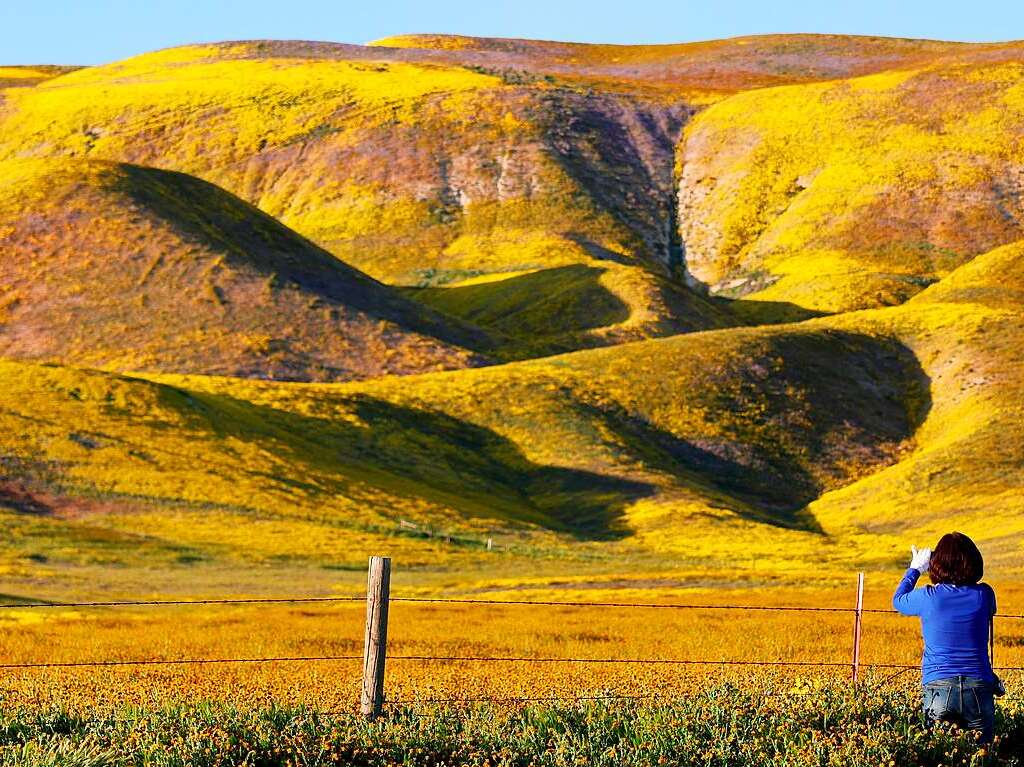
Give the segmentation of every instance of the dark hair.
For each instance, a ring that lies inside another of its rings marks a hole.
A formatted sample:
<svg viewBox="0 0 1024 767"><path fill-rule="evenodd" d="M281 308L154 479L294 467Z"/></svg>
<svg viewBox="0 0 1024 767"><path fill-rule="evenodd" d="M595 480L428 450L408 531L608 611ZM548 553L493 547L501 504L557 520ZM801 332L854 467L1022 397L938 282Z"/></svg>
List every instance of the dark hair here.
<svg viewBox="0 0 1024 767"><path fill-rule="evenodd" d="M983 557L974 542L967 536L959 532L953 532L943 536L932 553L929 566L929 572L932 582L938 584L968 585L977 583L982 578L984 571Z"/></svg>

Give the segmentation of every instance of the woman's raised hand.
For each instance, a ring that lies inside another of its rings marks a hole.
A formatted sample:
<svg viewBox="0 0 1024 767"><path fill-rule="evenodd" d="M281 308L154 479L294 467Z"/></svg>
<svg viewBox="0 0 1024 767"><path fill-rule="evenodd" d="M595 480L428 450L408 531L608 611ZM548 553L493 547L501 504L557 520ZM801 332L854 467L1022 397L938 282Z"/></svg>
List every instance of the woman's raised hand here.
<svg viewBox="0 0 1024 767"><path fill-rule="evenodd" d="M916 546L911 546L912 556L910 567L918 570L922 574L928 571L931 553L931 548L924 548L919 550Z"/></svg>

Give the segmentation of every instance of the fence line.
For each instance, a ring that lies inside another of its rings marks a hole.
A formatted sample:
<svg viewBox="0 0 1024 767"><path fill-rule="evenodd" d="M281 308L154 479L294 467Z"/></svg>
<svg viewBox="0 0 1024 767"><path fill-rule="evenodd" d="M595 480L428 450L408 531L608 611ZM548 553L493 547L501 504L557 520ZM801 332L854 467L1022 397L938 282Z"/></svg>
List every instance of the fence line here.
<svg viewBox="0 0 1024 767"><path fill-rule="evenodd" d="M135 600L96 602L44 602L0 604L0 609L74 608L128 607L133 606L171 606L194 605L252 604L321 603L344 602L363 602L365 597L292 597L270 598L219 598L188 600Z"/></svg>
<svg viewBox="0 0 1024 767"><path fill-rule="evenodd" d="M548 600L505 600L476 598L390 597L390 558L371 557L366 595L367 621L363 655L112 660L49 662L0 663L0 670L62 669L81 668L308 662L331 662L363 660L363 677L360 707L360 714L371 719L380 714L384 705L416 705L427 703L570 701L654 698L659 694L586 696L571 698L557 697L426 699L403 701L386 701L384 693L384 675L386 660L453 663L619 664L817 668L842 668L851 670L856 687L860 669L896 669L890 680L909 670L920 668L919 664L877 663L860 663L861 618L865 613L895 615L895 611L863 608L864 575L859 573L855 607L813 606L768 606L762 605L631 602L595 602ZM854 636L852 661L727 660L666 658L597 658L575 657L407 655L388 655L387 650L388 608L391 602L434 604L587 607L686 610L725 610L841 613L854 615ZM0 609L135 607L187 605L350 603L365 601L362 596L300 597L178 599L172 600L118 600L87 602L41 602L0 604ZM1001 666L996 671L1024 671L1024 666ZM1001 618L1024 618L1022 614L1001 614Z"/></svg>
<svg viewBox="0 0 1024 767"><path fill-rule="evenodd" d="M386 659L396 661L441 662L532 663L680 665L837 668L851 668L850 661L793 661L714 659L636 658L535 657L529 656L456 656L406 655L388 655ZM289 656L234 658L156 659L13 663L0 663L0 670L21 670L55 668L83 668L127 666L240 664L303 662L337 662L363 659L362 655L343 655L339 656ZM860 669L890 669L913 670L921 668L919 664L875 663L859 663ZM1024 671L1024 666L992 666L995 671Z"/></svg>
<svg viewBox="0 0 1024 767"><path fill-rule="evenodd" d="M637 609L771 611L778 612L824 612L853 614L858 612L857 607L789 606L776 606L728 604L607 602L540 600L509 600L462 598L421 597L390 597L390 602L433 604L452 604L526 606L549 606L582 608L591 607ZM137 600L82 602L41 602L0 604L0 609L90 608L148 606L229 605L262 604L354 603L366 601L364 596L339 596L333 597L227 598L218 598L187 600ZM866 614L878 614L900 617L895 611L877 608L862 608L859 612ZM995 614L996 618L1011 619L1024 619L1024 614Z"/></svg>
<svg viewBox="0 0 1024 767"><path fill-rule="evenodd" d="M839 667L848 668L851 664L846 661L801 661L682 659L549 657L517 656L460 656L396 655L388 654L387 660L432 662L539 663L619 664L758 666L798 667ZM231 664L293 662L331 662L363 659L363 655L342 655L338 656L293 656L229 658L107 660L56 662L0 663L0 669L23 669L166 665ZM920 666L900 664L860 664L862 668L899 668L912 669ZM1001 667L1000 670L1016 670L1010 667Z"/></svg>
<svg viewBox="0 0 1024 767"><path fill-rule="evenodd" d="M579 702L613 700L633 700L670 699L671 695L664 693L650 693L648 694L616 694L567 697L563 696L511 697L474 697L452 698L419 698L384 700L384 706L408 706L473 703L479 702L492 703L558 702Z"/></svg>
<svg viewBox="0 0 1024 767"><path fill-rule="evenodd" d="M418 661L511 663L570 663L593 664L634 664L657 665L706 665L777 666L843 667L848 668L851 664L847 661L764 661L652 658L597 658L563 657L501 656L440 656L418 655L388 655L388 660Z"/></svg>
<svg viewBox="0 0 1024 767"><path fill-rule="evenodd" d="M161 659L113 660L23 663L8 663L0 664L0 669L80 668L95 667L165 665L249 664L254 663L299 662L323 662L361 659L362 655L346 655L344 656L289 656L267 657L233 658Z"/></svg>
<svg viewBox="0 0 1024 767"><path fill-rule="evenodd" d="M390 601L399 602L474 604L531 606L598 607L621 608L698 610L702 609L717 610L736 610L798 612L827 612L850 613L856 612L856 608L811 606L774 606L727 604L704 605L693 603L638 603L616 602L561 601L543 600L496 600L465 598L433 598L393 597ZM865 609L861 612L892 614L892 610L872 609Z"/></svg>

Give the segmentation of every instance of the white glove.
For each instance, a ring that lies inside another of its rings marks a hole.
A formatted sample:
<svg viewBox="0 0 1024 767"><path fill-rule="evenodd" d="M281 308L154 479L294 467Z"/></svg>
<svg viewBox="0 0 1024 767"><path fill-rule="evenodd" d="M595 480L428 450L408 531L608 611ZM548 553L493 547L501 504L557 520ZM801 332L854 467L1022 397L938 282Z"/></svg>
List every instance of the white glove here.
<svg viewBox="0 0 1024 767"><path fill-rule="evenodd" d="M931 548L926 548L918 550L915 545L911 547L912 555L912 559L910 567L919 571L923 575L929 568L931 552Z"/></svg>

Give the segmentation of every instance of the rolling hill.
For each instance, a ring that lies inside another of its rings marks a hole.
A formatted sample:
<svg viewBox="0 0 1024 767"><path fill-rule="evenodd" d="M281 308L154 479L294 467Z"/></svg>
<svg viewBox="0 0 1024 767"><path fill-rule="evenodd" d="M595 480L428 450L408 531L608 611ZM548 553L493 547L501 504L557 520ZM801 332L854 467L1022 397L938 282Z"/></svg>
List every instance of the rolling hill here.
<svg viewBox="0 0 1024 767"><path fill-rule="evenodd" d="M0 163L0 355L114 369L212 373L292 380L338 380L479 364L487 359L476 352L490 345L487 336L418 305L344 264L258 210L213 185L179 173L104 161L60 159Z"/></svg>
<svg viewBox="0 0 1024 767"><path fill-rule="evenodd" d="M1021 164L1024 159L1024 92L1021 81L1024 47L1014 44L969 51L922 66L834 82L767 89L741 94L710 107L688 126L679 152L679 223L689 281L728 296L792 303L807 309L832 312L899 304L977 256L1020 238L1024 232Z"/></svg>
<svg viewBox="0 0 1024 767"><path fill-rule="evenodd" d="M196 175L244 199L369 276L393 285L431 289L413 296L482 323L492 315L479 310L478 279L488 280L487 297L514 314L522 305L523 273L531 295L545 298L541 305L559 308L593 301L616 308L573 325L570 312L524 308L523 325L546 324L556 331L551 338L507 350L509 358L619 342L732 324L675 279L682 267L682 250L676 231L674 168L678 135L696 109L739 90L904 67L963 48L953 44L863 38L783 36L668 46L603 46L431 36L407 36L363 46L277 41L240 42L172 49L80 71L7 93L0 111L0 158L75 156L149 166ZM520 321L511 315L493 326L505 330Z"/></svg>
<svg viewBox="0 0 1024 767"><path fill-rule="evenodd" d="M644 45L614 45L437 34L406 34L375 40L368 45L403 50L408 55L438 60L537 72L600 88L643 90L704 103L743 90L803 82L834 79L911 66L973 47L949 42L843 35L762 35L678 44Z"/></svg>
<svg viewBox="0 0 1024 767"><path fill-rule="evenodd" d="M851 314L832 320L837 326L869 332L895 332L920 361L928 381L932 408L916 435L918 448L898 464L845 489L812 503L809 509L829 532L879 544L888 537L893 545L910 535L929 541L954 528L969 530L985 544L986 557L1019 567L1021 521L1024 517L1024 449L1021 437L1024 426L1024 302L1020 288L1024 274L1024 243L1018 242L981 255L898 308Z"/></svg>
<svg viewBox="0 0 1024 767"><path fill-rule="evenodd" d="M187 549L215 528L261 521L340 531L347 544L397 530L400 519L480 535L488 531L546 546L664 536L691 526L747 529L768 526L783 535L815 537L818 524L800 511L809 500L896 460L906 448L922 412L922 378L914 357L892 340L832 330L785 327L696 334L489 368L344 385L270 384L233 378L161 377L150 381L70 368L7 362L3 376L11 401L2 414L3 454L22 482L7 498L20 525L68 519L74 527L114 529L168 549ZM197 525L170 523L163 515L197 517ZM244 556L262 558L255 541ZM238 536L224 529L222 543Z"/></svg>
<svg viewBox="0 0 1024 767"><path fill-rule="evenodd" d="M652 104L624 93L595 97L545 82L521 84L462 66L367 59L377 48L353 56L350 50L263 47L256 43L176 49L70 74L33 88L8 91L1 114L0 158L59 155L102 159L184 172L209 181L250 202L351 265L386 283L407 286L439 286L485 275L495 277L580 265L606 272L612 298L629 306L633 322L614 316L612 324L642 338L650 326L700 324L700 314L679 318L669 313L678 303L659 300L664 289L644 266L663 272L674 234L665 224L672 203L671 154L686 107ZM552 294L565 288L554 272Z"/></svg>
<svg viewBox="0 0 1024 767"><path fill-rule="evenodd" d="M25 587L144 572L236 573L253 568L358 569L367 554L391 551L408 567L463 578L629 571L626 581L669 571L769 579L820 570L902 565L905 549L957 526L973 534L1006 577L1021 575L1024 484L1024 189L1024 47L850 37L777 36L670 46L607 46L438 35L405 35L359 46L281 40L174 48L5 90L0 110L0 363L0 518L10 536L0 547L0 569Z"/></svg>
<svg viewBox="0 0 1024 767"><path fill-rule="evenodd" d="M60 577L65 567L100 562L139 565L138 556L154 557L151 566L284 562L318 566L353 565L372 551L390 550L408 566L440 566L469 572L490 567L516 568L556 554L568 562L596 556L609 568L621 557L721 569L741 549L746 560L795 572L820 560L844 567L891 566L908 540L931 539L950 526L970 529L1005 575L1020 567L1022 372L1020 304L996 288L1006 264L1019 265L1019 246L994 253L903 306L760 329L725 329L493 367L339 385L271 383L227 378L164 376L149 380L67 368L7 363L2 376L11 398L2 415L5 494L8 568ZM514 548L496 563L478 544L489 535ZM440 539L407 534L408 524L443 532ZM1000 299L978 304L974 296L991 288ZM445 534L477 545L445 544Z"/></svg>
<svg viewBox="0 0 1024 767"><path fill-rule="evenodd" d="M33 86L44 81L75 70L80 67L67 66L43 65L45 66L0 66L0 88L25 87Z"/></svg>

